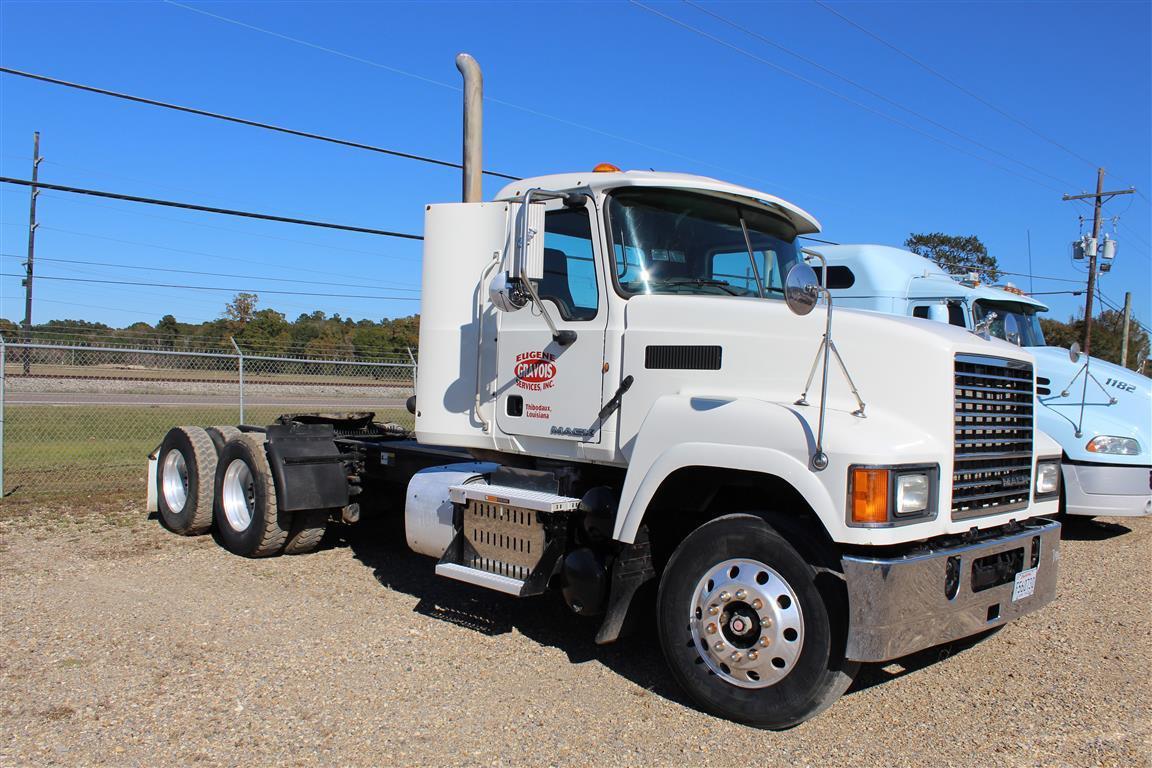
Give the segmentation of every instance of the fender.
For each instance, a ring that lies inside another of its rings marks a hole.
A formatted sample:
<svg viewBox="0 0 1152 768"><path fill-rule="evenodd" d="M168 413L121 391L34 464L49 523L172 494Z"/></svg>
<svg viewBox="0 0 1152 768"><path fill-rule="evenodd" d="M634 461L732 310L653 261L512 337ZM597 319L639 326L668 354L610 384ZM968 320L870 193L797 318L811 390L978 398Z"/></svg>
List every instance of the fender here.
<svg viewBox="0 0 1152 768"><path fill-rule="evenodd" d="M828 530L835 530L833 523L844 515L819 477L808 469L807 462L815 442L813 433L803 415L795 409L779 404L751 398L729 398L683 395L666 395L656 400L643 423L633 451L621 497L613 538L626 543L633 543L649 504L664 480L678 469L691 466L709 466L746 470L779 477L793 486L807 501ZM768 434L775 447L764 446ZM692 435L690 443L682 440L683 435Z"/></svg>

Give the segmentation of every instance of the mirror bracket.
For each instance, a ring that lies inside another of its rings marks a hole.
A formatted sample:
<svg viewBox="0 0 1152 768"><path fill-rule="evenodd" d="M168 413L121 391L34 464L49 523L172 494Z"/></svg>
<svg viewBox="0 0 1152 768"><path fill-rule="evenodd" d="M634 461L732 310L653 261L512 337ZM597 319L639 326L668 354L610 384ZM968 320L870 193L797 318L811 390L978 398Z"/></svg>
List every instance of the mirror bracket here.
<svg viewBox="0 0 1152 768"><path fill-rule="evenodd" d="M789 308L798 315L807 315L813 308L822 294L827 304L825 331L812 364L804 390L795 405L808 406L807 393L811 387L818 364L823 363L818 424L815 447L808 464L812 471L823 471L829 464L829 459L823 448L830 357L834 356L859 406L851 415L866 419L865 405L832 338L832 298L826 284L828 270L826 258L816 250L800 249L805 258L818 258L822 266L822 279L820 285L816 284L814 270L804 262L792 266L785 280L785 295Z"/></svg>

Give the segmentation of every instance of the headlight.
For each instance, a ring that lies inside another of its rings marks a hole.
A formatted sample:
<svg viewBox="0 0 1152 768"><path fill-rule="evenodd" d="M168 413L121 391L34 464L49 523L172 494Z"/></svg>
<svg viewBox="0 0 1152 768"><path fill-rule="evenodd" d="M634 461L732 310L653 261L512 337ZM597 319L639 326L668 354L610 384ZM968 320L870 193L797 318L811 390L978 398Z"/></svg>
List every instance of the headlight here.
<svg viewBox="0 0 1152 768"><path fill-rule="evenodd" d="M1056 495L1059 491L1059 487L1061 471L1059 460L1043 460L1038 462L1035 478L1035 495L1037 499Z"/></svg>
<svg viewBox="0 0 1152 768"><path fill-rule="evenodd" d="M882 527L908 524L933 519L936 514L938 491L939 466L933 465L907 465L886 467L858 466L849 467L848 524L855 527Z"/></svg>
<svg viewBox="0 0 1152 768"><path fill-rule="evenodd" d="M1141 452L1138 441L1132 438L1116 436L1097 436L1088 442L1086 446L1087 451L1096 453L1120 455L1137 455Z"/></svg>
<svg viewBox="0 0 1152 768"><path fill-rule="evenodd" d="M895 515L904 516L925 511L928 506L931 487L927 473L919 473L917 474L906 474L897 476L895 494Z"/></svg>

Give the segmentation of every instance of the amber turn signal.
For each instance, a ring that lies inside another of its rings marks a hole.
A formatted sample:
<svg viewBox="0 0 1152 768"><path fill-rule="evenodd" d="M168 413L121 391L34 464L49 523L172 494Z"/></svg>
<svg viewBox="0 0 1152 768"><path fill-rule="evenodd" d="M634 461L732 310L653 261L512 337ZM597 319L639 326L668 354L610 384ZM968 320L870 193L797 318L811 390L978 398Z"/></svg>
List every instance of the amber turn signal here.
<svg viewBox="0 0 1152 768"><path fill-rule="evenodd" d="M885 469L854 468L852 472L851 519L853 523L888 523L888 493L889 471Z"/></svg>
<svg viewBox="0 0 1152 768"><path fill-rule="evenodd" d="M593 172L598 173L607 173L620 172L621 168L609 163L601 163L594 166Z"/></svg>

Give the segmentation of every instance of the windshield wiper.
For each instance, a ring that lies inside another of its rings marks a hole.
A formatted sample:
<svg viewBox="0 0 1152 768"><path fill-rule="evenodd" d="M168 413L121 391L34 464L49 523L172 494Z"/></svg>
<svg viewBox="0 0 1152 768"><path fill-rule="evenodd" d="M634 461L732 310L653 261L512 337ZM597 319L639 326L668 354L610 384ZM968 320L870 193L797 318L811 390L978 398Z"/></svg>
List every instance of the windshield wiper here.
<svg viewBox="0 0 1152 768"><path fill-rule="evenodd" d="M669 285L689 285L705 287L717 287L731 295L735 296L744 295L727 282L713 279L699 278L668 278L666 279L658 279L658 282Z"/></svg>

